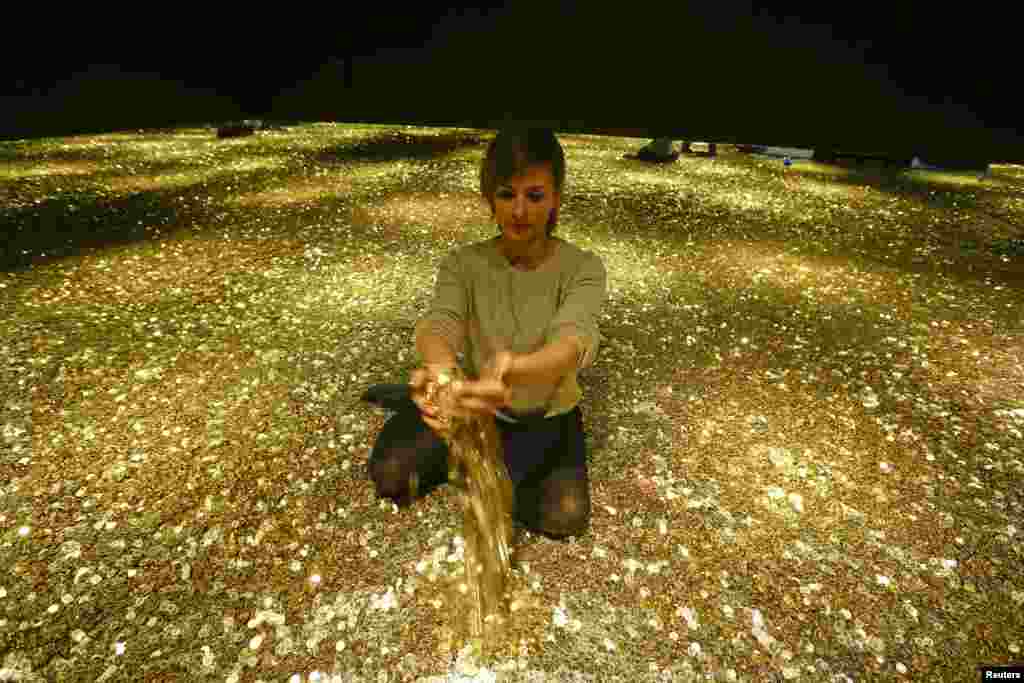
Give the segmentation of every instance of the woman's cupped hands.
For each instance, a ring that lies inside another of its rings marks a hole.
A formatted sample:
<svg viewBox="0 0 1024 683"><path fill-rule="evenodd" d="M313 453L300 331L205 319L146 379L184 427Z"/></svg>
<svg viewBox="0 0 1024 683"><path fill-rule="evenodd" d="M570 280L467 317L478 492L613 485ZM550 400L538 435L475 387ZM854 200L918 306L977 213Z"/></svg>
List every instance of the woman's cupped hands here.
<svg viewBox="0 0 1024 683"><path fill-rule="evenodd" d="M497 410L507 405L511 399L511 388L507 381L515 361L515 355L507 351L501 351L496 354L483 370L479 379L454 381L452 388L452 397L455 402L453 411L463 416L474 414L493 414ZM412 398L418 407L425 423L438 434L442 433L446 428L440 406L433 402L428 395L429 384L436 381L443 372L452 370L452 366L440 364L427 364L413 371L410 383L412 390Z"/></svg>

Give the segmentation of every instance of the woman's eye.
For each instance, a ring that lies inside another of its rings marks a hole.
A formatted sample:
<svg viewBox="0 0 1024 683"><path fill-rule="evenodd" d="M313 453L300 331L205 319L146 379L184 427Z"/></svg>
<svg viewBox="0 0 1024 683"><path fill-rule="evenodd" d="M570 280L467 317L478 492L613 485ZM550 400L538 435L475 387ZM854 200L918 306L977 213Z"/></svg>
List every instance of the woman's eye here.
<svg viewBox="0 0 1024 683"><path fill-rule="evenodd" d="M544 200L544 194L529 194L530 201L539 202ZM504 199L510 199L514 198L514 194L511 192L505 191L498 194L498 196Z"/></svg>

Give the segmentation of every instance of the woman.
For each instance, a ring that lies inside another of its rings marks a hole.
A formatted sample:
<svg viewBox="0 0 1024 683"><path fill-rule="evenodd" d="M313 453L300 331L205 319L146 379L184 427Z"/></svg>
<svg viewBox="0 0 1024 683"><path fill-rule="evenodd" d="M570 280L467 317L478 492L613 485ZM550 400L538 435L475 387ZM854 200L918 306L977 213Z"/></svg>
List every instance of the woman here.
<svg viewBox="0 0 1024 683"><path fill-rule="evenodd" d="M404 505L410 501L410 481L417 481L422 494L447 481L447 449L434 407L425 400L426 384L443 369L455 366L457 354L464 353L466 375L477 380L463 382L456 393L461 410L497 413L505 459L515 491L515 517L526 527L553 537L580 535L588 528L590 513L589 483L577 371L593 362L600 342L597 319L606 297L606 271L599 257L554 236L565 178L564 152L551 129L502 130L489 145L481 167L481 191L501 232L495 238L455 249L440 263L433 304L416 326L414 340L423 366L414 371L410 384L412 397L384 426L370 456L369 471L379 494Z"/></svg>

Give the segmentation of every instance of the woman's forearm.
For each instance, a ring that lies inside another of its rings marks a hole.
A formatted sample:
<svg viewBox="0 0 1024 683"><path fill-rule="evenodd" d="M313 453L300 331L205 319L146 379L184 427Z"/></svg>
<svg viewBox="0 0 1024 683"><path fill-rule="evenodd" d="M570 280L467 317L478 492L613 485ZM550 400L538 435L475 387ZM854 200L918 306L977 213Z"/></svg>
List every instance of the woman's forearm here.
<svg viewBox="0 0 1024 683"><path fill-rule="evenodd" d="M425 328L417 333L415 344L417 351L425 365L444 365L453 366L457 364L455 351L444 337Z"/></svg>
<svg viewBox="0 0 1024 683"><path fill-rule="evenodd" d="M580 348L576 339L572 337L564 337L548 344L536 352L516 355L505 377L505 381L510 385L523 384L549 386L554 387L571 371L575 369Z"/></svg>

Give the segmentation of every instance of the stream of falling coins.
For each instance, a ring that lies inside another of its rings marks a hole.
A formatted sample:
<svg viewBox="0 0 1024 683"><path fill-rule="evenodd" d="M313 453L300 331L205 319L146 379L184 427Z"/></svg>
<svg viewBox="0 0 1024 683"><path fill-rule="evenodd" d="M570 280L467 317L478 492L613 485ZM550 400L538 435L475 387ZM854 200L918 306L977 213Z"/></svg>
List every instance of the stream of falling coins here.
<svg viewBox="0 0 1024 683"><path fill-rule="evenodd" d="M507 636L510 616L513 488L505 463L501 438L492 415L461 415L453 410L452 383L465 378L460 369L453 368L438 374L436 381L427 386L427 399L438 407L446 430L442 435L449 448L449 482L457 487L463 510L464 572L449 589L448 602L451 612L451 631L455 641L469 644L481 658L497 654Z"/></svg>

